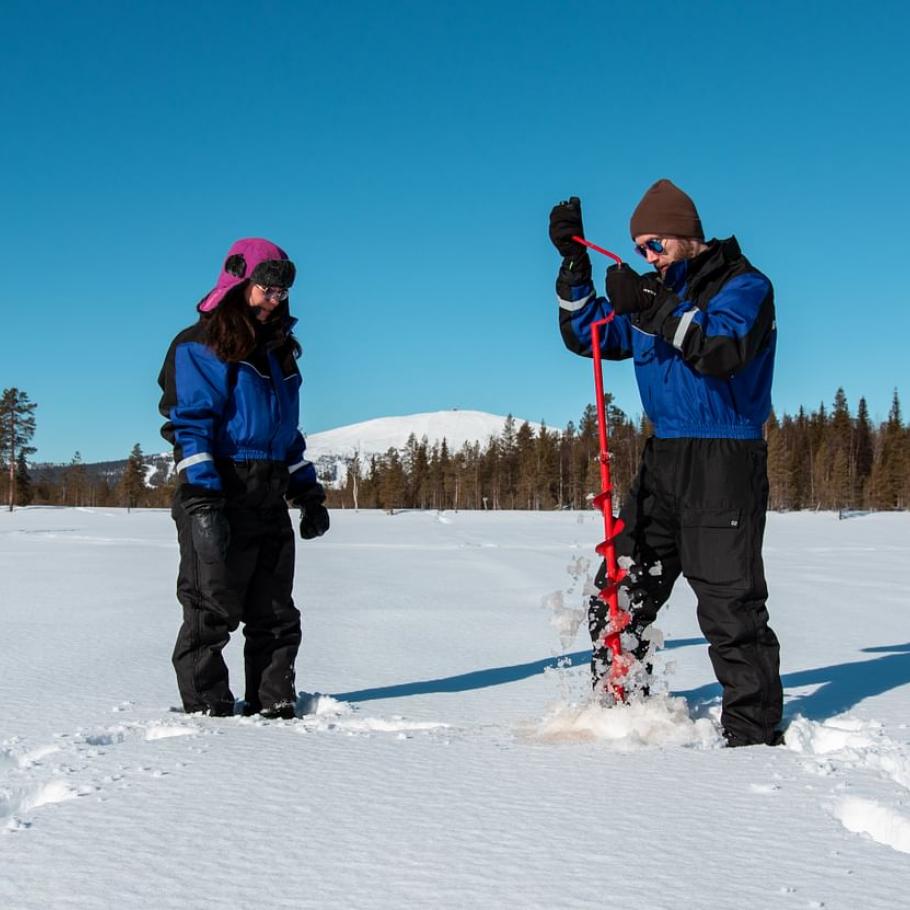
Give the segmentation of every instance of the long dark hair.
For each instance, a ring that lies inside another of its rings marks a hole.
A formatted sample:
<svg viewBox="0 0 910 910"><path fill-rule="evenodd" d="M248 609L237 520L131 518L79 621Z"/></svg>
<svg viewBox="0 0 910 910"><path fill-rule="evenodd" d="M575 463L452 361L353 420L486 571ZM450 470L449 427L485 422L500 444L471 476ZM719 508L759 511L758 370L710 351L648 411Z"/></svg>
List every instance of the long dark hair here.
<svg viewBox="0 0 910 910"><path fill-rule="evenodd" d="M288 326L289 310L287 301L282 301L266 323L259 323L245 299L245 283L232 288L223 298L215 310L201 315L205 328L205 341L221 360L230 363L248 359L266 334L276 347L282 348L296 358L300 356L301 348Z"/></svg>

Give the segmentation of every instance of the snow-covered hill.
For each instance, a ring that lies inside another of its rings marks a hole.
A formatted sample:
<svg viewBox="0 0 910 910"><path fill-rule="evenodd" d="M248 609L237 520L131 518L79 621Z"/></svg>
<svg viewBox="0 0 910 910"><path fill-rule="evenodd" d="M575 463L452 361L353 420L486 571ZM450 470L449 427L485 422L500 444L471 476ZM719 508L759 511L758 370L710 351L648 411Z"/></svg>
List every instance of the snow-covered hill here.
<svg viewBox="0 0 910 910"><path fill-rule="evenodd" d="M442 411L378 418L336 428L307 436L307 458L315 463L321 480L331 483L343 483L348 463L358 454L363 462L373 455L384 455L391 448L403 451L412 432L419 441L425 436L431 446L445 440L450 452L458 452L466 443L486 444L492 436L501 436L507 417L479 411L452 409ZM172 452L143 455L147 486L154 487L163 484L173 475L174 464ZM112 484L118 482L127 466L126 458L114 461L87 463L83 465L88 475L102 477ZM69 464L36 463L31 466L34 474L53 483L58 483ZM525 421L520 418L514 418L516 431ZM528 421L536 434L542 425Z"/></svg>
<svg viewBox="0 0 910 910"><path fill-rule="evenodd" d="M425 437L431 446L445 440L450 452L457 452L467 443L485 445L491 437L502 435L507 417L479 411L454 409L450 410L373 419L307 436L307 458L316 464L318 474L323 483L342 486L346 478L348 465L356 455L364 462L374 455L384 455L389 449L404 450L412 433L418 441ZM542 425L527 421L536 434ZM516 430L526 421L515 417Z"/></svg>
<svg viewBox="0 0 910 910"><path fill-rule="evenodd" d="M327 456L352 459L358 453L362 458L374 454L383 454L391 448L404 449L411 433L419 440L425 436L430 444L446 440L449 451L457 451L466 443L479 442L482 446L492 437L502 433L506 417L479 411L454 409L449 410L373 419L307 436L307 455L314 461ZM525 421L515 418L516 429ZM540 425L531 423L536 433Z"/></svg>

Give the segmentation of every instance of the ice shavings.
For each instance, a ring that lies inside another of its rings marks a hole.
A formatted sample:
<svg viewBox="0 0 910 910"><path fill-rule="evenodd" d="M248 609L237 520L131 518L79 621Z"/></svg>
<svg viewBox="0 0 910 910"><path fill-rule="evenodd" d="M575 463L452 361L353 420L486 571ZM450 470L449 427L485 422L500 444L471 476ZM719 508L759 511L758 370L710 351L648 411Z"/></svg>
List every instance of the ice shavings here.
<svg viewBox="0 0 910 910"><path fill-rule="evenodd" d="M549 623L556 631L563 649L569 648L576 637L579 628L585 617L585 609L581 607L571 607L565 603L565 595L563 591L555 591L544 596L541 602L543 608L550 611Z"/></svg>
<svg viewBox="0 0 910 910"><path fill-rule="evenodd" d="M298 696L299 712L303 715L328 715L337 716L353 713L352 705L326 694L301 692Z"/></svg>
<svg viewBox="0 0 910 910"><path fill-rule="evenodd" d="M152 741L162 739L195 735L199 732L197 728L190 726L182 726L167 724L153 724L146 729L145 736L145 741Z"/></svg>
<svg viewBox="0 0 910 910"><path fill-rule="evenodd" d="M596 702L584 704L559 704L532 731L533 737L550 742L601 741L617 751L633 751L637 749L667 746L687 746L705 749L720 748L723 742L719 729L707 718L691 719L684 698L665 695L655 695L644 699L636 699L629 703L605 707Z"/></svg>
<svg viewBox="0 0 910 910"><path fill-rule="evenodd" d="M565 590L557 590L543 596L541 603L542 607L550 612L550 624L556 631L563 649L568 649L573 642L580 627L586 618L588 599L597 592L591 576L591 558L584 556L574 556L565 568L571 579ZM580 603L576 606L571 606L566 599L573 595L580 596Z"/></svg>
<svg viewBox="0 0 910 910"><path fill-rule="evenodd" d="M380 717L360 717L354 705L320 693L300 693L298 700L303 716L293 725L302 732L328 732L332 731L353 734L386 733L407 734L413 732L424 732L448 728L446 723L427 721L411 721L400 715L395 715L388 719Z"/></svg>

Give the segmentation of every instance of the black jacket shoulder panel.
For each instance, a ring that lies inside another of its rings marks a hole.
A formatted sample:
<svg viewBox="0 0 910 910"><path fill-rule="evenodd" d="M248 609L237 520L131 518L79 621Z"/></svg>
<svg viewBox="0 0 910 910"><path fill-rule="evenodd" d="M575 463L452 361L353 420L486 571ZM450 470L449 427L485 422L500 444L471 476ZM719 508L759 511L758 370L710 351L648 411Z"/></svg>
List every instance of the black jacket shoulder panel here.
<svg viewBox="0 0 910 910"><path fill-rule="evenodd" d="M708 249L690 261L686 276L688 296L699 308L704 309L710 299L715 296L729 280L739 275L751 272L761 274L743 254L735 236L722 240L712 240Z"/></svg>

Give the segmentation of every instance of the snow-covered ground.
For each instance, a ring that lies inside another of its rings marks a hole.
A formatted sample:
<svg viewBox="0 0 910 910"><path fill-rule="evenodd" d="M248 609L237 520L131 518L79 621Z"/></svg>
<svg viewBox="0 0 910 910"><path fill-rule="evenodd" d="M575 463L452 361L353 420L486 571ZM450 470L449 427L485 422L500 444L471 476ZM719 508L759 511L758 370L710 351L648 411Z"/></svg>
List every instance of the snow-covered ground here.
<svg viewBox="0 0 910 910"><path fill-rule="evenodd" d="M766 546L772 624L781 638L788 730L784 748L722 749L716 723L718 695L688 588L681 583L659 623L667 640L660 668L672 694L608 712L586 704L586 632L574 629L599 516L567 513L334 513L331 535L299 546L297 600L304 614L304 643L298 666L301 717L292 722L188 717L172 710L177 698L169 659L180 616L173 589L178 551L167 512L35 508L0 514L0 902L3 908L602 908L889 908L905 906L910 887L910 514L872 515L841 521L831 514L770 515ZM239 639L227 649L240 691L242 654Z"/></svg>

